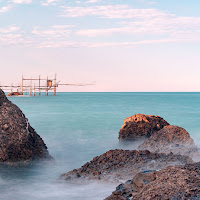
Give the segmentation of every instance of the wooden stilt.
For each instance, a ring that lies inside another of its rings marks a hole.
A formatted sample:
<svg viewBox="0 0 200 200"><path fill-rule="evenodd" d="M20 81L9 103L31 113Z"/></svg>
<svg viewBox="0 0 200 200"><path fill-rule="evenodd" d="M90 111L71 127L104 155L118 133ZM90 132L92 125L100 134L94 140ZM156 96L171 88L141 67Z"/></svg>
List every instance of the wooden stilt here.
<svg viewBox="0 0 200 200"><path fill-rule="evenodd" d="M56 75L55 73L54 86L54 96L56 96Z"/></svg>
<svg viewBox="0 0 200 200"><path fill-rule="evenodd" d="M41 91L40 84L40 74L39 76L39 97L41 95Z"/></svg>
<svg viewBox="0 0 200 200"><path fill-rule="evenodd" d="M21 87L22 91L22 96L24 94L23 91L23 74L22 76L22 89Z"/></svg>
<svg viewBox="0 0 200 200"><path fill-rule="evenodd" d="M48 75L47 78L47 88L46 86L47 92L47 97L48 95Z"/></svg>
<svg viewBox="0 0 200 200"><path fill-rule="evenodd" d="M32 96L32 79L31 77L30 84L30 91L29 95Z"/></svg>

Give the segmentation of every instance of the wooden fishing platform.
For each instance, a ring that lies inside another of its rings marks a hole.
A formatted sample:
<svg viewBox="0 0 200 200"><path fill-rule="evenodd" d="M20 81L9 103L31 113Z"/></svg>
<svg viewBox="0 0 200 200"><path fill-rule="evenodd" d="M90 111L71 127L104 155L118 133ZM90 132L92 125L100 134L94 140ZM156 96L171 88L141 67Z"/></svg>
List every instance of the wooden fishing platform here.
<svg viewBox="0 0 200 200"><path fill-rule="evenodd" d="M65 86L79 86L96 85L93 83L77 83L73 84L67 83L59 83L62 81L58 81L57 83L57 75L55 74L54 78L49 78L47 75L47 78L41 78L40 74L38 77L39 78L24 78L24 76L22 74L21 84L16 85L10 84L12 85L0 85L0 88L4 90L5 91L9 91L11 92L7 95L10 96L18 96L27 94L30 96L36 96L37 93L40 97L42 94L46 94L44 95L47 96L49 95L49 92L53 92L54 96L56 95L57 89L58 87L62 85Z"/></svg>

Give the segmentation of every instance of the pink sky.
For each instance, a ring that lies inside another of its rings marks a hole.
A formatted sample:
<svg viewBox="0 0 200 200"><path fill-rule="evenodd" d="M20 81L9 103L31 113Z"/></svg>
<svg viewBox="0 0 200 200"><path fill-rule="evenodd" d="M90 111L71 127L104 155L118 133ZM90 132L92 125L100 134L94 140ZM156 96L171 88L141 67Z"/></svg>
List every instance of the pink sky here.
<svg viewBox="0 0 200 200"><path fill-rule="evenodd" d="M200 71L200 61L199 57L200 47L200 2L195 0L187 1L170 0L165 2L161 0L128 0L124 1L118 0L84 0L80 1L48 0L41 0L37 1L27 0L12 0L10 1L0 1L0 17L5 20L0 21L0 55L1 67L0 80L1 84L18 84L21 80L22 73L26 77L35 77L41 74L44 78L53 76L56 72L59 80L63 83L87 83L96 82L96 85L84 87L59 87L59 91L74 92L106 92L183 91L199 91L200 85L199 77Z"/></svg>

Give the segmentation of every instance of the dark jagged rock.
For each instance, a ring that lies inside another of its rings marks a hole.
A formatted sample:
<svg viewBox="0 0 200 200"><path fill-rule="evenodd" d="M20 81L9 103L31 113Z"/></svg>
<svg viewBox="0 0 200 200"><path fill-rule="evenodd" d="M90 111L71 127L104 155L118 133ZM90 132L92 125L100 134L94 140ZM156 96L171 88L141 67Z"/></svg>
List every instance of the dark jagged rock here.
<svg viewBox="0 0 200 200"><path fill-rule="evenodd" d="M72 182L82 182L95 179L98 180L115 182L119 182L123 180L131 179L134 175L141 171L148 170L154 170L161 169L169 165L175 165L177 164L182 165L186 163L193 163L192 159L187 156L175 155L171 154L165 155L167 154L152 153L148 151L124 150L111 150L101 155L96 157L92 161L88 162L80 168L71 171L65 174L61 175L61 179Z"/></svg>
<svg viewBox="0 0 200 200"><path fill-rule="evenodd" d="M200 156L198 149L193 140L190 136L188 132L184 129L180 127L176 126L168 125L170 126L165 126L164 128L157 132L152 135L150 135L152 136L137 148L144 150L148 150L152 152L163 153L168 153L172 152L175 154L187 155L194 159L195 160L199 160Z"/></svg>
<svg viewBox="0 0 200 200"><path fill-rule="evenodd" d="M153 199L157 200L164 199L162 200L173 199L187 199L189 200L200 199L200 163L195 163L191 164L187 164L184 166L173 166L167 167L161 170L150 173L139 173L130 181L128 183L122 184L115 189L117 190L113 192L112 195L104 200L113 200L119 198L126 200L130 199L135 200L148 200Z"/></svg>
<svg viewBox="0 0 200 200"><path fill-rule="evenodd" d="M22 112L16 105L9 101L2 90L0 88L0 164L13 165L21 165L30 163L30 161L41 159L53 159L49 154L46 145L42 139L29 124L28 120Z"/></svg>
<svg viewBox="0 0 200 200"><path fill-rule="evenodd" d="M124 123L121 128L119 134L119 140L122 141L130 141L146 139L161 129L165 126L169 125L169 123L159 116L150 115L140 114L136 114L125 119L124 122Z"/></svg>

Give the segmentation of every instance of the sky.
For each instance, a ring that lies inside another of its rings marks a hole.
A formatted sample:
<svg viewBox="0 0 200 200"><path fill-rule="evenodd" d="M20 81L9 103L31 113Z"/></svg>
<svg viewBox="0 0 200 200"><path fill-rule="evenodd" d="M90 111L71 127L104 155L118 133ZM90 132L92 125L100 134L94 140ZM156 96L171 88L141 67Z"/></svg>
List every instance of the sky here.
<svg viewBox="0 0 200 200"><path fill-rule="evenodd" d="M53 78L56 72L59 83L95 83L95 85L89 85L84 87L70 86L60 86L58 91L73 92L167 92L187 91L191 92L200 91L200 0L73 0L0 0L0 61L1 65L0 80L0 84L16 84L20 83L22 74L27 78L36 78L39 74L44 78Z"/></svg>

